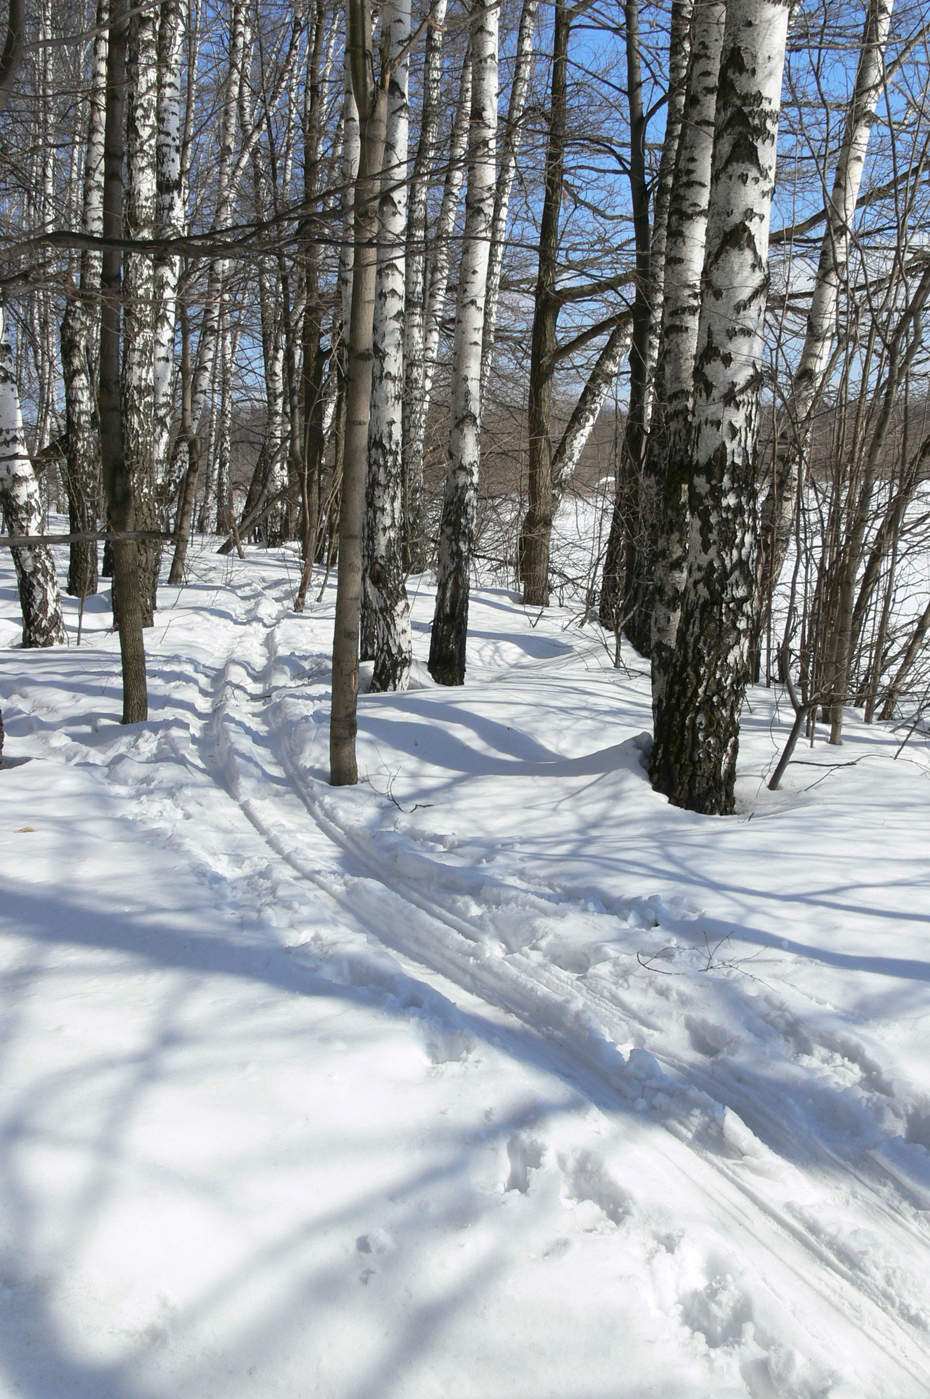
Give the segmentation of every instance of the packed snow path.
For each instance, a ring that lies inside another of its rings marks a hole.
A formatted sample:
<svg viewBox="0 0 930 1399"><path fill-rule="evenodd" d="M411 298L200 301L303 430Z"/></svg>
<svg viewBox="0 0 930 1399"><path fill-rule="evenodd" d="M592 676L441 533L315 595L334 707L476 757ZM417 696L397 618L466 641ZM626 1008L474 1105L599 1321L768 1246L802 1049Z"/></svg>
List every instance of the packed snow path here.
<svg viewBox="0 0 930 1399"><path fill-rule="evenodd" d="M425 1396L922 1396L930 1391L930 1104L923 1050L928 1018L926 772L919 753L894 760L894 735L858 729L839 769L822 747L783 797L761 791L779 744L762 694L747 724L743 816L725 822L676 812L649 790L642 766L649 709L643 674L613 671L599 642L567 625L567 616L528 617L503 593L476 598L469 685L361 700L361 787L337 792L326 786L330 597L296 618L290 559L253 554L244 566L199 555L186 588L167 591L152 642L152 722L129 732L116 726L113 643L96 630L92 645L35 658L4 654L0 685L11 749L41 760L3 772L5 869L19 869L24 840L59 822L57 839L11 883L6 954L12 1070L5 1100L10 1148L3 1203L11 1251L5 1286L9 1394ZM81 838L121 816L115 869L66 856L68 797L88 811ZM48 1019L65 1022L68 1052L57 1057L39 1037ZM114 998L125 1008L114 1063L100 1047L113 1032ZM112 1152L128 1116L132 1152Z"/></svg>

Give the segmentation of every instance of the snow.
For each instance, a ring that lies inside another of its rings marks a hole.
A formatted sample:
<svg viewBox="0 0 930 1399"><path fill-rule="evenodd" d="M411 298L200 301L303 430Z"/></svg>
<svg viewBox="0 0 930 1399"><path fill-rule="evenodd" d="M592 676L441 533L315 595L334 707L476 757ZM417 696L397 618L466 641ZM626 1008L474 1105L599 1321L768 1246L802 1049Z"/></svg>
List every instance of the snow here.
<svg viewBox="0 0 930 1399"><path fill-rule="evenodd" d="M425 579L412 590L416 689L360 700L360 786L327 786L328 659L335 596L292 613L300 562L289 550L220 559L202 544L180 589L164 586L149 649L150 723L121 727L118 655L105 597L87 600L77 646L77 602L66 602L70 645L22 653L10 556L0 560L0 697L7 737L0 787L2 1066L0 1073L0 1395L44 1399L681 1399L922 1399L930 1390L930 1143L928 747L850 715L844 747L799 749L779 793L765 790L792 717L759 689L745 717L736 818L706 818L674 809L650 789L643 766L650 722L646 665L630 651L616 670L601 639L564 609L527 613L501 588L474 595L467 685L454 691L431 686L424 664L433 591Z"/></svg>

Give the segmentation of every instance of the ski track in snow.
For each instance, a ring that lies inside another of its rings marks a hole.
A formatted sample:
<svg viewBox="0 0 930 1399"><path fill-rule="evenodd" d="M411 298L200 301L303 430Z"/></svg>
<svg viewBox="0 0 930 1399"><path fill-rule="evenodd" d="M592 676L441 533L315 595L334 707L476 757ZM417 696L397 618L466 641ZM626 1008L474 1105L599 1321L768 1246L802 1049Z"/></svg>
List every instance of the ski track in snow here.
<svg viewBox="0 0 930 1399"><path fill-rule="evenodd" d="M307 732L323 747L328 713L328 673L304 674L299 713L290 714L293 671L278 653L278 634L290 608L291 584L252 589L245 619L230 619L231 642L224 666L199 678L201 724L192 723L189 747L170 725L151 747L152 775L136 818L184 851L218 889L232 878L238 902L251 900L260 919L273 904L278 936L290 952L324 978L343 979L419 1020L435 1065L466 1058L482 1032L503 1051L528 1053L607 1117L632 1117L653 1129L650 1144L673 1171L698 1183L736 1233L750 1234L771 1259L771 1276L785 1278L801 1297L810 1288L838 1318L854 1318L900 1399L930 1392L930 1363L914 1335L930 1330L922 1289L895 1273L896 1240L911 1254L928 1244L929 1193L921 1199L880 1154L887 1129L878 1115L860 1130L872 1143L853 1157L791 1113L792 1079L779 1099L768 1076L765 1102L757 1084L726 1063L733 1027L688 1013L685 988L666 986L656 993L656 1015L649 1020L613 974L614 956L559 952L558 930L573 895L525 889L443 864L394 831L377 840L341 815L347 808L324 783L307 776ZM812 1020L804 1025L771 987L753 1000L763 1034L778 1033L790 1052L848 1064L876 1099L891 1098L895 1087L854 1034ZM635 1189L613 1179L605 1163L587 1149L558 1159L568 1198L589 1200L618 1229L637 1212ZM752 1299L716 1276L705 1289L680 1299L682 1321L713 1346L733 1340L752 1311ZM242 815L243 852L206 851L184 830L211 786ZM529 1125L508 1140L509 1188L526 1193L547 1152L544 1129ZM669 997L680 999L694 1053L693 1061L662 1048L661 1017ZM647 888L628 908L586 915L634 925L644 906L654 908L661 932L662 905ZM847 1393L813 1372L789 1391L802 1399ZM795 1187L791 1161L802 1154L809 1158L807 1178L824 1182L821 1199ZM878 1254L854 1237L864 1218L886 1244ZM308 941L301 911L309 897L316 901L315 937ZM163 742L191 779L178 782L176 766L158 764ZM319 932L321 897L332 907L332 933ZM839 1204L827 1181L840 1170L846 1200ZM752 1394L784 1393L756 1375ZM778 1339L756 1326L756 1338L777 1353ZM646 1034L650 1050L634 1046ZM320 709L311 712L308 687Z"/></svg>

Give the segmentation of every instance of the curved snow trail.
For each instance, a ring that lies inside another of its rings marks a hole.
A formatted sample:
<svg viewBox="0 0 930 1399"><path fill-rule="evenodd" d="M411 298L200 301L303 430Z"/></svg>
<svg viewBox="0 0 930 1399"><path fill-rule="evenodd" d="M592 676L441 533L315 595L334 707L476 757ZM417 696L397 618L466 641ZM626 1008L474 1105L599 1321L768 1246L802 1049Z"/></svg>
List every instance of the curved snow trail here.
<svg viewBox="0 0 930 1399"><path fill-rule="evenodd" d="M405 861L384 853L374 837L345 820L346 797L309 778L294 738L314 722L305 705L297 726L288 716L287 690L276 682L278 631L291 602L289 584L277 601L264 589L252 592L250 613L212 682L209 718L194 747L206 773L246 820L259 841L254 868L272 887L281 877L325 897L343 928L362 928L370 941L368 951L346 951L339 938L317 932L310 950L335 968L341 958L354 984L362 983L408 1010L424 1010L449 1029L468 1026L473 1001L505 1050L513 1021L521 1026L521 1047L606 1115L636 1123L671 1174L700 1189L737 1237L751 1237L767 1258L776 1293L811 1294L835 1316L840 1333L852 1318L898 1399L930 1391L930 1353L915 1340L930 1327L926 1309L897 1301L903 1287L882 1258L873 1264L846 1246L845 1227L867 1221L911 1254L929 1242L925 1219L874 1154L871 1172L842 1156L815 1134L806 1142L824 1193L795 1202L804 1192L790 1163L797 1125L785 1114L791 1098L764 1102L724 1064L696 1064L670 1052L620 1049L644 1023L634 997L621 995L602 971L577 973L509 941L506 924L515 916L559 921L567 898L509 888L489 878L479 914L465 915L455 906L456 872L420 853ZM837 1208L830 1195L830 1172L838 1175L853 1208ZM830 1392L812 1384L795 1391L806 1399ZM393 954L389 965L376 953L379 943ZM824 1201L832 1206L833 1221L820 1217ZM289 942L298 957L305 942Z"/></svg>

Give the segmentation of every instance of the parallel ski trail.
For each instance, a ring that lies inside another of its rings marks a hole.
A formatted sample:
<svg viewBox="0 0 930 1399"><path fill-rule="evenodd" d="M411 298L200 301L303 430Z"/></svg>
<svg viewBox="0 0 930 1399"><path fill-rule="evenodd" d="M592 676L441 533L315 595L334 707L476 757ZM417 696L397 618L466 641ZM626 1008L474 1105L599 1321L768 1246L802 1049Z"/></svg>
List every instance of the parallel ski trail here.
<svg viewBox="0 0 930 1399"><path fill-rule="evenodd" d="M277 627L269 628L267 599L246 628L250 635L217 673L202 757L217 786L238 807L276 863L329 899L349 925L361 925L372 939L390 948L401 968L409 1005L418 1004L410 988L420 984L427 1007L453 1020L463 996L493 1011L503 1040L511 1016L533 1040L539 1061L608 1115L630 1114L668 1129L663 1153L672 1167L699 1181L737 1229L750 1234L777 1264L793 1273L798 1286L811 1289L839 1315L860 1314L885 1362L923 1391L930 1388L930 1368L908 1325L888 1306L879 1280L864 1290L862 1276L771 1200L764 1174L755 1181L741 1159L740 1134L733 1140L724 1104L758 1126L776 1151L783 1128L775 1111L750 1102L744 1090L673 1056L623 1055L616 1041L626 1036L631 1009L572 974L523 952L501 952L478 922L436 902L434 885L427 896L370 842L338 819L329 791L307 783L289 740L281 700L273 695ZM919 1228L890 1175L878 1168L867 1178L817 1140L811 1141L825 1169L840 1168L856 1188L858 1206L880 1215L886 1228L926 1244L926 1230ZM282 778L269 815L270 798L246 773L267 772ZM539 895L539 903L558 916L558 904ZM399 985L386 978L385 991L397 997ZM490 923L503 910L487 908Z"/></svg>

